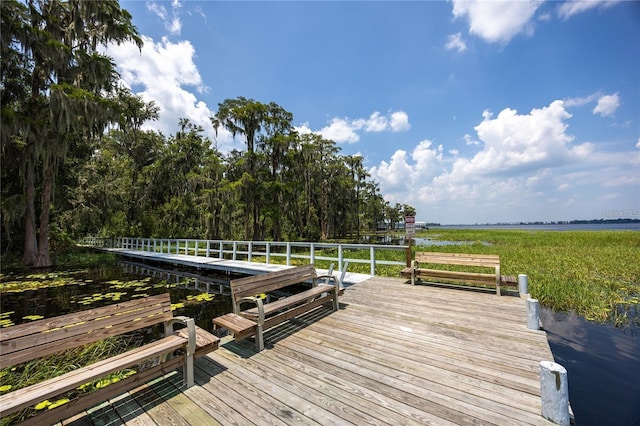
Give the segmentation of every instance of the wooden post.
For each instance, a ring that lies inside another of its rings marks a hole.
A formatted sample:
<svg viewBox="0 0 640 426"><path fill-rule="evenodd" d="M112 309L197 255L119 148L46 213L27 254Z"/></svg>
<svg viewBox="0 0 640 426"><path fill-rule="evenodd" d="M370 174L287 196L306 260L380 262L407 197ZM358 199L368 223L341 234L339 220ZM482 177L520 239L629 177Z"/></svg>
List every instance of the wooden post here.
<svg viewBox="0 0 640 426"><path fill-rule="evenodd" d="M546 419L554 423L565 426L570 426L569 400L568 389L567 372L564 367L554 362L548 361L540 361L540 375L542 408L542 416Z"/></svg>
<svg viewBox="0 0 640 426"><path fill-rule="evenodd" d="M412 248L411 250L412 243L412 239L410 236L408 239L408 246L405 252L406 260L406 267L411 267L412 265Z"/></svg>
<svg viewBox="0 0 640 426"><path fill-rule="evenodd" d="M518 284L519 294L522 295L529 294L528 289L528 276L525 274L519 274L518 277Z"/></svg>
<svg viewBox="0 0 640 426"><path fill-rule="evenodd" d="M539 311L540 307L538 299L527 299L527 326L529 329L538 330L539 328Z"/></svg>

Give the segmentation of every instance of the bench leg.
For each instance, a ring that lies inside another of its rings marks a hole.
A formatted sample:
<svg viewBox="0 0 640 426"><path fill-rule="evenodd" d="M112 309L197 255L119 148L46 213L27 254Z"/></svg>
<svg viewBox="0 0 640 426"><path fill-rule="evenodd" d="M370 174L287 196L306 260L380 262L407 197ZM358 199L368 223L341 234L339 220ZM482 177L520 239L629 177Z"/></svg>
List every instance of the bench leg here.
<svg viewBox="0 0 640 426"><path fill-rule="evenodd" d="M338 293L334 291L333 300L333 311L337 311L339 310Z"/></svg>
<svg viewBox="0 0 640 426"><path fill-rule="evenodd" d="M256 331L255 338L256 348L258 352L263 350L264 349L263 330L263 326L261 325L257 325L256 327Z"/></svg>
<svg viewBox="0 0 640 426"><path fill-rule="evenodd" d="M185 361L183 369L183 384L188 388L194 386L194 374L193 355L185 355Z"/></svg>

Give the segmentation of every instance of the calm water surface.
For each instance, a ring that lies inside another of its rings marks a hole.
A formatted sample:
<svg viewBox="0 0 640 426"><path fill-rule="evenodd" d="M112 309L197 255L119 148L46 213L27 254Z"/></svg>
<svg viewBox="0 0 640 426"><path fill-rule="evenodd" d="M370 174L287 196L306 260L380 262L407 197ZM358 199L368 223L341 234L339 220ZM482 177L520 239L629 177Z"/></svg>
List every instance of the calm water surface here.
<svg viewBox="0 0 640 426"><path fill-rule="evenodd" d="M567 368L570 399L577 426L624 425L640 425L640 329L621 329L606 325L595 324L575 315L554 312L548 309L541 309L541 318L556 362Z"/></svg>

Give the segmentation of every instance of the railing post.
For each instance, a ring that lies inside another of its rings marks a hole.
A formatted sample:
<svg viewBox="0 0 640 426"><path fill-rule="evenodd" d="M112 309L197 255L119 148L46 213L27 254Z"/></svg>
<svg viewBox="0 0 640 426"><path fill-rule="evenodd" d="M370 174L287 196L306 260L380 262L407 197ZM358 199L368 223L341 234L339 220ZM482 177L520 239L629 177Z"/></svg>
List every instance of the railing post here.
<svg viewBox="0 0 640 426"><path fill-rule="evenodd" d="M540 314L539 316L540 305L538 299L527 299L527 326L529 329L538 330L539 328Z"/></svg>
<svg viewBox="0 0 640 426"><path fill-rule="evenodd" d="M271 253L270 252L271 244L268 242L266 242L266 249L265 247L266 253L266 264L270 264L270 257Z"/></svg>
<svg viewBox="0 0 640 426"><path fill-rule="evenodd" d="M207 240L206 245L206 256L207 258L210 257L210 240Z"/></svg>
<svg viewBox="0 0 640 426"><path fill-rule="evenodd" d="M252 257L253 243L250 241L247 246L248 256L248 262L250 262L252 261Z"/></svg>
<svg viewBox="0 0 640 426"><path fill-rule="evenodd" d="M565 426L570 425L569 401L567 371L562 365L549 361L540 361L540 379L542 407L542 416L546 419L554 423Z"/></svg>
<svg viewBox="0 0 640 426"><path fill-rule="evenodd" d="M290 266L291 256L291 243L289 242L287 242L286 247L286 265L289 266Z"/></svg>
<svg viewBox="0 0 640 426"><path fill-rule="evenodd" d="M370 248L370 260L371 264L370 269L370 274L373 276L375 276L375 268L376 264L375 253L375 248L376 247L372 246Z"/></svg>
<svg viewBox="0 0 640 426"><path fill-rule="evenodd" d="M338 244L338 265L342 265L343 263L343 252L342 245L340 244Z"/></svg>
<svg viewBox="0 0 640 426"><path fill-rule="evenodd" d="M233 251L232 260L236 261L237 251L237 243L235 240L233 243Z"/></svg>
<svg viewBox="0 0 640 426"><path fill-rule="evenodd" d="M310 264L315 264L315 247L314 243L310 243Z"/></svg>
<svg viewBox="0 0 640 426"><path fill-rule="evenodd" d="M222 239L219 243L219 259L224 259L224 251L223 246L223 242Z"/></svg>
<svg viewBox="0 0 640 426"><path fill-rule="evenodd" d="M528 276L525 274L519 274L518 277L518 284L519 294L522 295L529 294L528 287Z"/></svg>

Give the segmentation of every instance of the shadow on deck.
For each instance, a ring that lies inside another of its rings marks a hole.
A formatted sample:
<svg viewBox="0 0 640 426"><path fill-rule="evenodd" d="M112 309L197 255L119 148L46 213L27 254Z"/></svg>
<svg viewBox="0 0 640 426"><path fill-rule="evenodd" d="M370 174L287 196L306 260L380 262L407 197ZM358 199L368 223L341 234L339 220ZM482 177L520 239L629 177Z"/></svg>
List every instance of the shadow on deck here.
<svg viewBox="0 0 640 426"><path fill-rule="evenodd" d="M540 415L539 361L553 359L545 333L526 329L526 302L522 299L433 287L406 285L403 280L373 278L347 288L337 312L321 308L265 332L266 350L256 353L251 339L239 342L224 338L219 349L196 361L196 386L186 390L181 387L181 373L177 371L79 415L72 424L261 424L438 424L549 424Z"/></svg>

